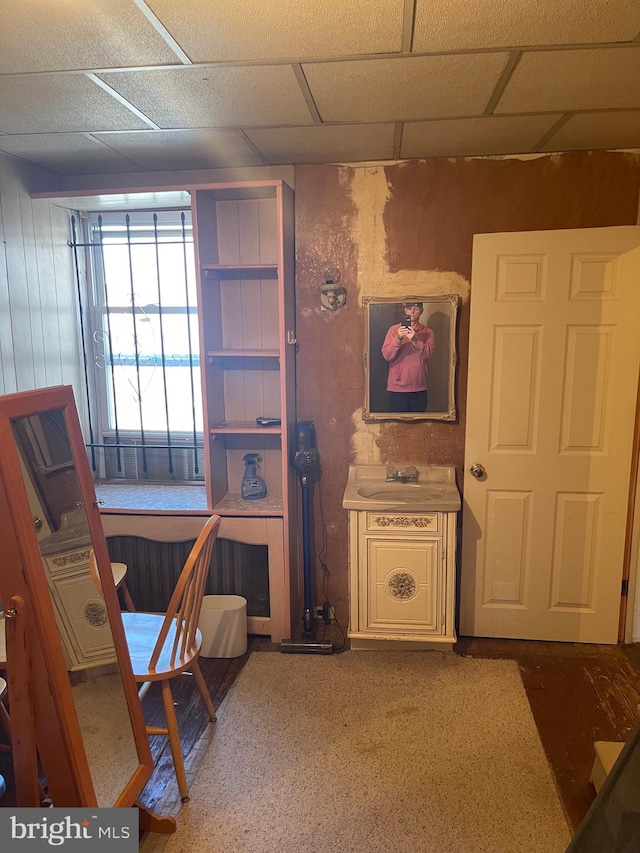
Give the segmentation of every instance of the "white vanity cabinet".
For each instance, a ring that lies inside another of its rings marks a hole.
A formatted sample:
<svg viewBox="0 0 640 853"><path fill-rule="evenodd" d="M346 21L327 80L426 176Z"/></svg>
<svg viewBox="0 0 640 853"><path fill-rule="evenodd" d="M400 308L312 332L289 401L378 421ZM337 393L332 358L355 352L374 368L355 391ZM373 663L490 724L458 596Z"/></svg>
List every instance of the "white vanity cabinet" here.
<svg viewBox="0 0 640 853"><path fill-rule="evenodd" d="M349 637L353 640L393 640L434 643L452 643L456 640L454 620L455 612L455 584L456 512L442 512L401 514L388 512L349 511L350 572L350 597L351 607Z"/></svg>
<svg viewBox="0 0 640 853"><path fill-rule="evenodd" d="M89 569L90 540L69 545L63 550L47 553L46 545L42 547L44 566L54 606L59 631L69 670L77 670L99 665L115 662L116 656L107 610Z"/></svg>

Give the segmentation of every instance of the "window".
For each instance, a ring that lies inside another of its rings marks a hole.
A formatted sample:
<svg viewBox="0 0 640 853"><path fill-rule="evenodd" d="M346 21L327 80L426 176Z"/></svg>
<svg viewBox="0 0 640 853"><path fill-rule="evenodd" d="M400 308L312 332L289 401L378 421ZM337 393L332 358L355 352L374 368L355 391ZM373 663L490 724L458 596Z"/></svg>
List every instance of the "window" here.
<svg viewBox="0 0 640 853"><path fill-rule="evenodd" d="M202 480L202 417L195 269L190 210L93 214L85 220L87 259L87 295L85 341L88 386L94 403L91 415L97 474L100 479L171 481Z"/></svg>

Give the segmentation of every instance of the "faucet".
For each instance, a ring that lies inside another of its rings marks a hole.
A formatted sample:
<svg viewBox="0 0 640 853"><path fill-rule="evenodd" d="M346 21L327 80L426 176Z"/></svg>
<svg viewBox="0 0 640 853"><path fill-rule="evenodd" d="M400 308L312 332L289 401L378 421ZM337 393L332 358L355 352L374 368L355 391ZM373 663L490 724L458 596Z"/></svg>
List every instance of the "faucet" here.
<svg viewBox="0 0 640 853"><path fill-rule="evenodd" d="M414 466L408 466L404 472L397 469L393 466L387 466L386 471L386 482L397 481L405 483L408 482L417 482L418 478L418 469Z"/></svg>

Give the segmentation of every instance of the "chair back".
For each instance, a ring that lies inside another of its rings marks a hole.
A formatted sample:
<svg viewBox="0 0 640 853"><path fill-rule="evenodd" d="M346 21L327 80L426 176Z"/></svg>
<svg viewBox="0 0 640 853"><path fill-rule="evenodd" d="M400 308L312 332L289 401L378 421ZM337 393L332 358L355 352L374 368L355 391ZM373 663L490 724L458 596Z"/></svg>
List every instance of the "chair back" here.
<svg viewBox="0 0 640 853"><path fill-rule="evenodd" d="M196 643L197 631L213 549L221 523L221 517L214 515L207 520L190 553L179 577L167 609L165 619L149 662L149 671L154 671L171 628L175 623L175 631L170 660L172 667L179 660L192 655Z"/></svg>

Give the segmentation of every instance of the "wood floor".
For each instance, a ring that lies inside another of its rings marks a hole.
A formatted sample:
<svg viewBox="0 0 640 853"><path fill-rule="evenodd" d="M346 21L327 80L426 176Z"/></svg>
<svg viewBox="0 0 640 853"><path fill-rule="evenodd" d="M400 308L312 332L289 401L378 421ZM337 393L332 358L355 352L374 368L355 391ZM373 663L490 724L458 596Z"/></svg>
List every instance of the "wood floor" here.
<svg viewBox="0 0 640 853"><path fill-rule="evenodd" d="M604 646L461 638L455 648L456 653L475 657L512 659L517 661L540 737L557 782L558 791L571 827L578 827L595 795L589 779L594 756L593 745L595 740L624 741L640 717L640 644L628 646ZM186 675L177 681L174 693L187 769L197 761L198 740L207 727L208 721L192 677ZM240 658L222 660L201 658L201 666L215 704L219 706L250 654L277 650L277 646L262 638L250 638L247 654ZM154 810L176 786L173 766L165 738L151 738L156 770L139 799ZM151 690L144 701L145 718L150 725L162 720L162 709L158 695ZM0 773L7 778L8 790L0 805L13 805L10 756L0 752ZM342 637L332 638L336 648L342 644Z"/></svg>

